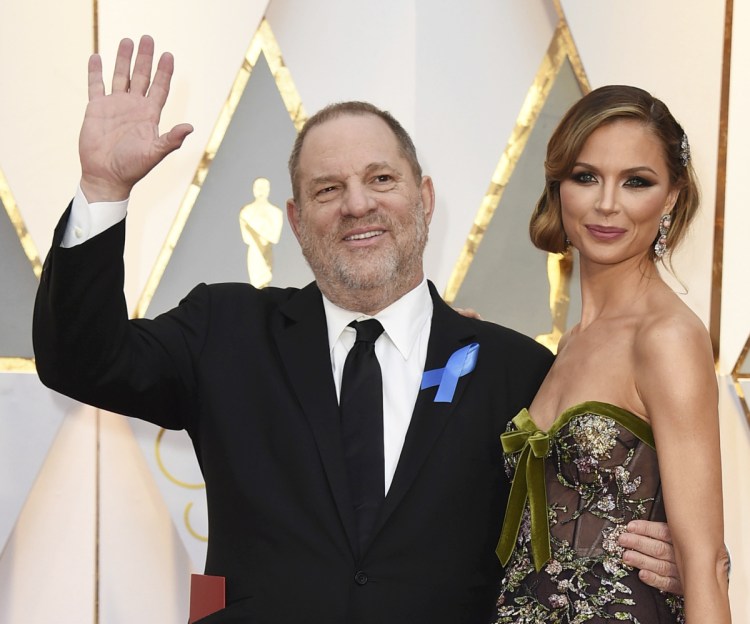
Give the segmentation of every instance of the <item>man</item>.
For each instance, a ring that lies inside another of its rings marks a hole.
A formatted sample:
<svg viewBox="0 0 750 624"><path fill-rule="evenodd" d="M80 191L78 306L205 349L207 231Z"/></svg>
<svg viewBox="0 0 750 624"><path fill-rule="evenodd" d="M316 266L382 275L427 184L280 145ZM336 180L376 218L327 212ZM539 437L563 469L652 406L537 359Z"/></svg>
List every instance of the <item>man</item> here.
<svg viewBox="0 0 750 624"><path fill-rule="evenodd" d="M434 207L433 181L422 174L411 139L391 116L363 102L333 105L312 118L299 135L289 163L295 197L287 203L288 217L317 281L303 289L255 289L246 284L198 285L177 308L153 320L128 321L123 292L124 205L133 186L190 133L185 123L159 136L158 121L169 91L173 58L163 54L152 82L153 40L143 37L131 76L132 41L120 42L111 95L105 96L99 56L89 62L89 104L79 140L82 174L79 194L59 225L42 277L33 324L38 373L45 384L84 402L189 433L206 481L210 532L205 573L226 577L227 607L204 622L292 623L479 623L490 619L501 569L495 554L507 493L499 437L510 417L529 403L552 361L549 352L528 338L501 327L457 314L444 304L423 275L422 256ZM359 389L362 407L350 393L349 354L367 351L379 361L376 393L371 394L372 376ZM352 427L353 420L382 400L375 430L370 420ZM384 330L366 344L359 331L374 317ZM674 573L668 561L652 564L664 584ZM662 542L642 538L642 549L667 548Z"/></svg>

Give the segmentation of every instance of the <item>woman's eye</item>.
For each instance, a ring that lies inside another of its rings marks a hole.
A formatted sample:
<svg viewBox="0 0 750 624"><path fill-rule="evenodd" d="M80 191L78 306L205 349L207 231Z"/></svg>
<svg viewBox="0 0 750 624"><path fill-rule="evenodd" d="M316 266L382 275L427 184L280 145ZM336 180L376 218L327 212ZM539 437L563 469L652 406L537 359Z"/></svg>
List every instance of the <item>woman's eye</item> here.
<svg viewBox="0 0 750 624"><path fill-rule="evenodd" d="M596 182L595 176L589 172L576 172L571 175L571 179L576 182L583 184L586 184Z"/></svg>
<svg viewBox="0 0 750 624"><path fill-rule="evenodd" d="M624 185L633 188L643 188L652 186L652 183L644 178L638 176L634 176L627 179Z"/></svg>

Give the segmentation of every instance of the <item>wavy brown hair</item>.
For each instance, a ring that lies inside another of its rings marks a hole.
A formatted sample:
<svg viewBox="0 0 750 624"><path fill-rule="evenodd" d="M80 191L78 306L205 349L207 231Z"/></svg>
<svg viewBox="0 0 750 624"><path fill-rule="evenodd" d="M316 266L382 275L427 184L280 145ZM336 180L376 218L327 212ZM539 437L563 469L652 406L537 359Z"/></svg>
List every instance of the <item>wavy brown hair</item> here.
<svg viewBox="0 0 750 624"><path fill-rule="evenodd" d="M561 217L560 184L570 176L585 143L594 131L607 124L623 119L640 121L656 136L662 145L672 187L680 190L672 212L672 223L667 236L667 252L662 259L668 260L673 250L683 239L700 203L700 194L696 176L690 159L685 165L682 146L684 131L664 103L643 89L622 85L609 85L591 91L572 106L563 117L548 142L545 164L545 187L534 209L529 226L531 240L536 247L549 252L562 253L566 248L566 238ZM652 246L649 256L654 262L657 258ZM655 232L654 243L659 233Z"/></svg>

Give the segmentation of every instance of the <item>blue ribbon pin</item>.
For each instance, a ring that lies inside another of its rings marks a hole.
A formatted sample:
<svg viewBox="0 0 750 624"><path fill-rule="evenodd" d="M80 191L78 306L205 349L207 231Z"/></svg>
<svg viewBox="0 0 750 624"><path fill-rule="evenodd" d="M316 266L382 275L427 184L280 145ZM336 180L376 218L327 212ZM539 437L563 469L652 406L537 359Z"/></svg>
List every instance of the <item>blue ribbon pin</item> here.
<svg viewBox="0 0 750 624"><path fill-rule="evenodd" d="M452 402L459 378L473 371L476 365L479 347L479 343L472 343L452 353L445 367L424 372L420 389L422 390L439 385L434 401L448 403Z"/></svg>

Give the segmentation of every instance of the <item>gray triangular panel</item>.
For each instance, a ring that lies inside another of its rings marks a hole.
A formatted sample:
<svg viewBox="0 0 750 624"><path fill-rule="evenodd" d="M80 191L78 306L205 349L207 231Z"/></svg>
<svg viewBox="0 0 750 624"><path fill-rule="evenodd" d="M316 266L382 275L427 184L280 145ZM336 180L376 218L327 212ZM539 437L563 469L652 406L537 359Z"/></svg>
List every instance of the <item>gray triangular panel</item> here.
<svg viewBox="0 0 750 624"><path fill-rule="evenodd" d="M29 358L33 357L31 338L31 321L35 294L38 284L32 265L24 250L15 228L1 199L0 202L0 357L8 357Z"/></svg>
<svg viewBox="0 0 750 624"><path fill-rule="evenodd" d="M549 302L549 286L545 253L535 248L529 240L528 225L531 214L544 185L544 171L543 167L548 139L564 113L583 94L570 64L567 60L563 64L492 218L473 259L454 302L455 306L473 308L480 312L483 318L508 326L531 336L548 333L552 326ZM578 279L570 284L571 303L568 318L577 318L580 312Z"/></svg>
<svg viewBox="0 0 750 624"><path fill-rule="evenodd" d="M254 68L179 239L147 310L147 316L151 317L174 306L198 282L248 282L247 247L243 241L239 224L239 214L242 207L253 200L253 181L260 176L271 182L270 202L284 211L286 200L292 195L287 168L287 160L296 136L296 130L285 107L265 57L261 53ZM273 286L301 286L312 280L312 275L304 260L285 216L281 239L273 248Z"/></svg>

